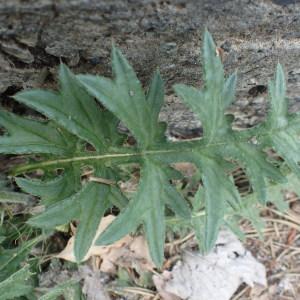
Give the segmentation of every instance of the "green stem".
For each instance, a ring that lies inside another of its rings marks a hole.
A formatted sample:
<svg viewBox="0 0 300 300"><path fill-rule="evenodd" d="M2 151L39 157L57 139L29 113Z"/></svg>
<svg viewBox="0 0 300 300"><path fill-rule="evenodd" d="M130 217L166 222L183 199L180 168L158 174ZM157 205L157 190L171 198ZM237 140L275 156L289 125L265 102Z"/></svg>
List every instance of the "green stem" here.
<svg viewBox="0 0 300 300"><path fill-rule="evenodd" d="M78 156L74 156L65 158L59 158L18 166L11 170L11 175L16 175L32 171L49 167L56 168L73 163L88 163L92 161L103 161L105 160L120 163L118 164L132 162L133 158L137 160L143 157L148 156L156 157L163 156L170 156L170 162L174 162L179 160L174 158L173 153L180 157L185 157L189 154L195 152L200 152L209 149L213 152L213 148L219 149L221 147L227 145L226 135L224 140L207 144L203 139L197 139L174 142L169 142L158 145L150 150L145 150L134 148L113 149L112 153L107 153L101 154L97 153L93 154L87 153L79 153ZM234 132L234 139L238 142L248 142L253 135L255 137L254 128L243 131ZM262 131L257 135L261 137L270 135L274 132L272 130ZM188 160L186 158L178 161L185 161ZM280 129L284 130L285 128Z"/></svg>
<svg viewBox="0 0 300 300"><path fill-rule="evenodd" d="M190 223L191 221L191 219L185 220L182 218L174 217L170 217L166 219L166 221L167 225L172 226L172 225L176 225L186 223ZM202 217L204 217L206 213L205 214L205 210L202 210L196 213L193 213L191 217L192 219Z"/></svg>
<svg viewBox="0 0 300 300"><path fill-rule="evenodd" d="M154 156L169 155L183 153L190 153L196 150L201 150L201 141L196 141L180 142L166 143L156 147L158 149L146 150L142 150L134 148L123 149L122 148L123 152L119 152L113 151L113 153L100 154L96 153L95 154L83 153L79 154L76 156L65 158L58 158L35 163L18 166L11 170L11 175L16 175L27 172L48 167L60 167L68 164L75 163L87 163L93 161L105 161L103 160L117 161L120 163L125 163L135 158L138 159L142 157L149 156ZM219 144L215 144L209 146L216 146Z"/></svg>

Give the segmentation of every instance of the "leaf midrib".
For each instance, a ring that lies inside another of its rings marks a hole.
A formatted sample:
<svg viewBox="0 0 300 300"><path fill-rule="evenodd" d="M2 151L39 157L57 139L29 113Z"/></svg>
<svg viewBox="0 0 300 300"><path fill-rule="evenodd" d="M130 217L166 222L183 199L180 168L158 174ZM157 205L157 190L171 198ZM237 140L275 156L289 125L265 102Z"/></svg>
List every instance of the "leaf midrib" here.
<svg viewBox="0 0 300 300"><path fill-rule="evenodd" d="M228 144L228 140L222 141L218 141L213 143L205 144L203 143L204 139L202 138L196 138L194 139L177 142L168 143L161 146L167 146L168 149L151 150L135 149L129 149L132 150L136 150L126 153L112 153L88 155L85 153L80 154L80 153L76 156L65 158L54 159L36 163L28 164L14 168L15 169L11 170L12 175L17 175L25 172L52 166L69 164L70 163L76 163L87 161L96 161L108 159L120 159L124 158L125 160L131 157L142 157L154 155L166 155L178 153L191 153L196 151L199 152L208 148L215 148L219 149L220 147ZM251 130L246 130L243 132L236 132L236 138L239 143L248 143L250 138L256 134ZM257 135L261 138L264 137L271 136L275 133L281 132L286 130L289 126L287 123L287 126L280 128L273 129L269 129L264 132L261 132ZM242 138L238 138L239 133L243 133L241 135ZM252 133L248 136L247 133L251 133Z"/></svg>

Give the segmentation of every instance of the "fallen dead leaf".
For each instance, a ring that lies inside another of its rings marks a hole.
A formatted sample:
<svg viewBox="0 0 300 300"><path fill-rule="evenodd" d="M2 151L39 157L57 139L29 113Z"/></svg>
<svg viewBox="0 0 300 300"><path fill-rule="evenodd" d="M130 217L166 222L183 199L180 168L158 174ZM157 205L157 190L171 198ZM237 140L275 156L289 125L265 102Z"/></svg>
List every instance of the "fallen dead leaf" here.
<svg viewBox="0 0 300 300"><path fill-rule="evenodd" d="M197 252L186 252L183 256L182 261L177 262L171 272L165 272L160 276L154 275L153 280L160 294L164 300L177 300L174 295L183 299L194 300L208 299L213 300L229 300L236 290L244 282L252 287L255 283L266 286L266 272L264 266L253 257L250 252L246 250L238 239L230 232L226 231L222 231L219 235L216 245L209 255L204 256Z"/></svg>
<svg viewBox="0 0 300 300"><path fill-rule="evenodd" d="M153 270L155 266L152 261L150 256L145 238L142 236L133 237L128 234L118 241L108 246L98 246L94 245L97 238L116 217L109 215L102 219L92 244L83 260L85 261L93 256L97 256L101 258L100 271L116 275L118 267L126 267L135 268L138 272L149 271ZM69 239L66 248L55 257L75 262L74 247L75 235Z"/></svg>

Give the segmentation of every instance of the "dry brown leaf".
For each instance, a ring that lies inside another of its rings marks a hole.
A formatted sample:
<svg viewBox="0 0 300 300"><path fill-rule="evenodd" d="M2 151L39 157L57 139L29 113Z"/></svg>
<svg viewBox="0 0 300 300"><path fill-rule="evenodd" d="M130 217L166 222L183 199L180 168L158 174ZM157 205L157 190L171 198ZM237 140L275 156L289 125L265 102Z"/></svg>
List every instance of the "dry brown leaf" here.
<svg viewBox="0 0 300 300"><path fill-rule="evenodd" d="M150 256L145 238L142 236L133 237L129 235L124 236L123 238L113 244L106 246L95 246L94 244L96 239L116 217L109 215L102 219L94 239L92 245L84 258L84 261L88 259L92 256L98 256L101 258L102 262L100 266L100 270L107 273L115 274L117 271L117 266L135 268L139 272L148 270L153 270L155 266L152 261ZM75 262L74 251L73 253L75 236L73 236L69 240L65 249L56 256L56 257L70 261Z"/></svg>

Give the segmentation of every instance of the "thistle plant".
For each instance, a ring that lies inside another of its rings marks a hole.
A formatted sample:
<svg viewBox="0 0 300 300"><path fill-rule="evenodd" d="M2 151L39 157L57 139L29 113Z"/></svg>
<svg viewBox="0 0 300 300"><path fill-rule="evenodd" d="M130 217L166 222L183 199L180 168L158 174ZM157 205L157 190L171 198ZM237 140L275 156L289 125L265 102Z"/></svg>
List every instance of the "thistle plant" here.
<svg viewBox="0 0 300 300"><path fill-rule="evenodd" d="M202 249L207 252L213 247L221 226L227 226L237 232L239 227L235 221L242 217L257 222L257 215L253 209L257 202L266 205L269 184L284 184L289 179L282 171L282 164L299 177L300 144L297 133L300 126L300 119L297 114L289 115L287 110L286 87L282 67L278 64L275 79L269 83L270 108L266 120L253 128L241 131L232 130L232 117L225 114L226 109L234 102L237 77L235 73L225 78L222 64L211 35L206 31L204 35L203 54L204 86L201 90L181 84L173 86L176 93L202 123L204 133L201 139L182 141L170 141L165 136L166 125L158 120L159 113L164 101L164 84L159 72L155 72L146 94L134 71L119 49L113 47L112 52L113 79L91 75L74 75L64 64L60 65L59 76L60 88L58 92L42 90L26 90L16 94L13 99L43 114L47 119L25 118L1 109L0 122L6 133L0 137L0 153L7 154L23 155L28 161L13 168L11 172L20 188L25 192L39 197L46 210L28 221L31 225L50 230L74 220L80 221L76 233L74 252L77 262L82 261L91 245L102 217L114 206L120 212L115 220L96 240L96 245L107 245L140 228L145 234L153 261L159 267L163 264L166 226L166 218L173 216L194 228ZM190 162L198 168L201 175L201 183L191 205L171 183L179 176L173 165L181 162ZM129 200L117 185L122 179L121 165L139 164L140 168L139 184L136 192ZM245 170L253 190L253 197L242 197L229 174L232 166L240 166ZM118 126L120 121L127 127L136 140L136 144L128 146L126 135L120 133ZM282 157L280 165L269 158L266 153L270 148ZM34 174L39 170L42 177L36 180Z"/></svg>

